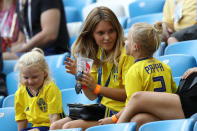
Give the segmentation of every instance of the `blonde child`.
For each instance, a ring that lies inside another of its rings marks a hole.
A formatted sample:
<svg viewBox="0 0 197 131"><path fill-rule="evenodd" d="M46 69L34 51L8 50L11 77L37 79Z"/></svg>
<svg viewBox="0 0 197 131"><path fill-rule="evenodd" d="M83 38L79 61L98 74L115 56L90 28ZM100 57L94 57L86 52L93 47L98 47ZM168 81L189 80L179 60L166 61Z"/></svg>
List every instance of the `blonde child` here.
<svg viewBox="0 0 197 131"><path fill-rule="evenodd" d="M90 12L85 21L82 30L77 39L72 47L72 52L75 58L78 56L94 59L93 67L90 74L88 73L84 73L82 79L81 84L87 86L83 90L84 94L91 100L93 100L100 96L100 103L105 110L105 114L103 114L103 117L108 117L118 112L124 107L124 103L126 99L125 84L125 75L130 67L134 62L134 57L126 55L124 40L123 30L117 18L113 12L109 8L101 6L95 8ZM98 121L86 121L81 119L77 120L76 121L69 117L58 121L51 125L50 129L61 129L74 128L79 127L85 129L92 126L98 125ZM70 62L66 62L66 67L69 73L76 74L76 63L70 59L67 60Z"/></svg>
<svg viewBox="0 0 197 131"><path fill-rule="evenodd" d="M52 79L49 73L50 73L48 65L44 57L43 52L42 50L38 48L34 48L33 50L21 56L16 65L16 68L19 72L19 87L16 93L15 94L15 119L18 124L18 131L34 130L39 131L48 131L49 129L50 124L59 119L64 117L64 113L62 105L61 93L60 91ZM27 128L27 123L31 123L33 126L29 128Z"/></svg>
<svg viewBox="0 0 197 131"><path fill-rule="evenodd" d="M132 55L135 59L135 64L129 69L127 75L126 73L125 87L127 96L126 103L129 106L130 103L132 103L132 99L130 100L131 97L135 97L136 96L136 92L141 91L147 91L175 93L177 89L177 87L173 79L170 67L169 66L153 57L153 53L157 50L160 45L161 41L160 40L160 35L162 31L161 23L157 23L153 26L149 24L145 23L135 23L131 28L128 34L128 37L126 41L126 52L128 55ZM142 113L139 115L135 116L127 121L134 121L138 123L138 127L142 124L149 121L157 120L157 117L152 116L151 118L147 113ZM122 116L122 111L115 115L110 118L103 119L99 121L101 125L102 124L117 122L119 116ZM126 107L125 111L125 113L127 109Z"/></svg>

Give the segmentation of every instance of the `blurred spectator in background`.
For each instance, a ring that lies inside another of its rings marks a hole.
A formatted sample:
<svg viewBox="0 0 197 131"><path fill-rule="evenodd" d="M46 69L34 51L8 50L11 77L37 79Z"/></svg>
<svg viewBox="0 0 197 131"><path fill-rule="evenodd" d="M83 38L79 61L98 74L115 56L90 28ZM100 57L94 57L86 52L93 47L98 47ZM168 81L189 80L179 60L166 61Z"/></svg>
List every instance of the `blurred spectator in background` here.
<svg viewBox="0 0 197 131"><path fill-rule="evenodd" d="M166 0L164 7L163 14L164 12L163 25L163 41L168 45L176 42L181 41L196 39L197 37L197 32L196 34L197 26L197 17L196 19L197 11L197 5L196 0Z"/></svg>
<svg viewBox="0 0 197 131"><path fill-rule="evenodd" d="M10 51L3 54L3 58L6 59L16 59L22 54L30 50L35 47L43 48L45 56L46 55L50 55L63 53L69 51L68 45L69 41L69 38L66 25L66 20L63 5L62 0L18 0L17 5L16 11L17 11L20 30L18 39L17 44L15 44L11 47Z"/></svg>
<svg viewBox="0 0 197 131"><path fill-rule="evenodd" d="M11 44L12 43L16 41L17 39L18 34L19 30L18 29L17 14L15 13L16 9L16 0L0 0L0 32L2 40L2 51L5 52L6 50L6 49L10 48Z"/></svg>

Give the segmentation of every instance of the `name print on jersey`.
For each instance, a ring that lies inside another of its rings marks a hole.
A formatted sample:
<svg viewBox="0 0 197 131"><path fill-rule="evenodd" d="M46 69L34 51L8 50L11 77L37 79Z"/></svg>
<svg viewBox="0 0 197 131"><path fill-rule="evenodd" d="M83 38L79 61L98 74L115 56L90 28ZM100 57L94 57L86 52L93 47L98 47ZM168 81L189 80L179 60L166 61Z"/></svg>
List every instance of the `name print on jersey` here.
<svg viewBox="0 0 197 131"><path fill-rule="evenodd" d="M148 74L153 73L157 71L157 72L164 71L164 69L162 63L157 63L159 64L153 64L146 66L145 65L145 69Z"/></svg>

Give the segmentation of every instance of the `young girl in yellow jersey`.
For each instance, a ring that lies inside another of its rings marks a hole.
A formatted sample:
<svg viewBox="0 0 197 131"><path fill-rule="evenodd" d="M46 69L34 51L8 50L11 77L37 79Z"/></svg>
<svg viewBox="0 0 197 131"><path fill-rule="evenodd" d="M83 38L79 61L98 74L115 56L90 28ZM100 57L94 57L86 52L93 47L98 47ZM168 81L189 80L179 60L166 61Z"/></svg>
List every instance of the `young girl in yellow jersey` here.
<svg viewBox="0 0 197 131"><path fill-rule="evenodd" d="M38 48L34 48L33 50L21 56L16 65L16 68L19 72L19 87L16 93L15 94L15 119L18 124L18 131L36 130L39 131L48 131L49 129L50 124L59 119L64 117L64 113L62 104L61 93L59 89L51 78L48 65L44 57L43 52L42 50ZM32 127L29 128L27 127L28 123L32 123Z"/></svg>
<svg viewBox="0 0 197 131"><path fill-rule="evenodd" d="M156 23L154 26L146 23L135 23L131 28L128 34L128 37L126 41L126 53L133 56L135 59L135 64L129 69L127 74L126 75L125 86L127 97L126 101L126 105L130 106L129 105L128 103L131 97L131 96L135 96L135 92L142 91L166 92L171 93L175 93L177 89L177 87L173 79L170 67L169 66L153 57L153 53L157 50L161 42L160 40L160 36L159 35L162 31L161 23ZM109 123L116 122L119 116L121 115L122 111L118 113L118 114L106 119L100 120L100 124L105 124ZM138 125L142 124L136 120L140 117L144 117L143 121L146 121L145 116L146 118L146 114L141 115L143 116L137 116L129 120L138 122ZM132 99L130 102L132 103Z"/></svg>
<svg viewBox="0 0 197 131"><path fill-rule="evenodd" d="M81 84L86 86L87 88L83 89L83 91L87 97L91 100L95 99L99 96L101 96L100 102L105 109L105 114L103 114L103 117L108 117L121 110L125 106L124 104L126 99L125 84L125 75L130 67L134 62L134 57L126 55L124 44L123 30L117 18L113 12L109 8L105 7L97 7L92 10L87 17L81 32L79 35L72 48L72 52L75 58L78 56L94 59L93 67L90 74L84 72L82 79ZM52 124L50 129L61 129L74 128L79 127L85 129L91 126L98 125L98 121L72 120L71 118L67 117ZM77 65L75 62L68 58L69 62L66 62L66 67L69 73L76 74L76 68L72 68Z"/></svg>

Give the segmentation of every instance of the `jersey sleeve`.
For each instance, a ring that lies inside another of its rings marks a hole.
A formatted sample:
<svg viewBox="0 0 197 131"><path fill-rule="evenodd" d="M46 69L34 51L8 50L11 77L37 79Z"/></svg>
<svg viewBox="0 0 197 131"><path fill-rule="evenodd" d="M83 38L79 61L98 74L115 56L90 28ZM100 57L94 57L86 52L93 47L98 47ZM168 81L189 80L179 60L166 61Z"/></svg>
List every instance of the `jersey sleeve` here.
<svg viewBox="0 0 197 131"><path fill-rule="evenodd" d="M41 5L41 12L43 12L47 10L55 8L60 9L61 7L61 1L59 0L42 0L40 1L41 3L40 7Z"/></svg>
<svg viewBox="0 0 197 131"><path fill-rule="evenodd" d="M172 1L170 0L166 0L164 5L163 12L163 16L164 14L163 18L163 22L169 23L169 24L173 25L173 15L171 10L173 9L173 8L170 2Z"/></svg>
<svg viewBox="0 0 197 131"><path fill-rule="evenodd" d="M62 106L62 102L61 93L59 89L54 82L52 82L47 86L50 86L47 92L47 96L46 94L47 98L48 112L50 114L56 114L61 113L63 108Z"/></svg>
<svg viewBox="0 0 197 131"><path fill-rule="evenodd" d="M26 118L26 116L24 110L25 110L24 107L25 109L24 105L22 96L23 96L20 92L20 88L15 94L15 120L17 121L21 120L25 120Z"/></svg>
<svg viewBox="0 0 197 131"><path fill-rule="evenodd" d="M125 105L126 106L129 101L131 97L135 92L143 90L142 89L142 81L136 70L134 68L130 68L130 69L126 75L125 81L125 83L126 81L125 86L127 97Z"/></svg>

